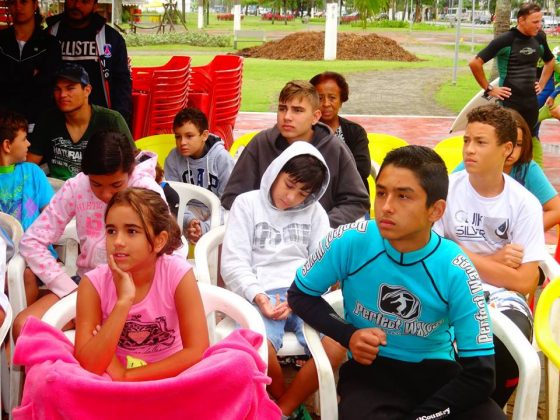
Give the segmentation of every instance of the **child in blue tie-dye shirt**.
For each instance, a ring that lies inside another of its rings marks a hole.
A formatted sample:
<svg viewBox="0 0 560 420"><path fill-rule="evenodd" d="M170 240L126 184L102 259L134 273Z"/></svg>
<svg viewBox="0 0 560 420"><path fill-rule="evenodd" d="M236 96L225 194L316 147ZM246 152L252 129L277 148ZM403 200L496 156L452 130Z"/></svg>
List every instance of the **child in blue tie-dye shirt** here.
<svg viewBox="0 0 560 420"><path fill-rule="evenodd" d="M54 192L44 173L36 164L25 162L28 148L30 144L27 138L27 121L23 116L8 110L0 110L0 117L0 211L11 215L19 221L25 231L39 215L41 210L50 202ZM36 277L28 267L24 274L24 278L27 302L28 306L37 299L38 291Z"/></svg>

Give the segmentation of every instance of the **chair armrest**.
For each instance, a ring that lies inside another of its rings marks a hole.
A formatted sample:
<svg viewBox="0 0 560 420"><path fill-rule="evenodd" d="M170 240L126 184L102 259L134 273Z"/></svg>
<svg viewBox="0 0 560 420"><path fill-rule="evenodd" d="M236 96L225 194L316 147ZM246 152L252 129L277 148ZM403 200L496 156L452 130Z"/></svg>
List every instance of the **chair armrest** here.
<svg viewBox="0 0 560 420"><path fill-rule="evenodd" d="M258 352L264 362L268 365L268 352L266 330L261 316L258 312L247 300L232 292L214 285L199 282L198 285L204 305L204 309L206 314L216 311L222 312L234 320L241 325L241 327L249 329L258 333L263 337L263 341L259 347Z"/></svg>
<svg viewBox="0 0 560 420"><path fill-rule="evenodd" d="M318 332L306 323L304 323L303 332L305 339L316 366L319 384L320 405L321 419L328 420L337 418L338 409L337 404L337 396L335 379L331 364L324 349Z"/></svg>
<svg viewBox="0 0 560 420"><path fill-rule="evenodd" d="M75 318L76 312L77 292L73 292L58 301L57 303L47 310L47 312L43 315L42 320L46 323L60 329L70 321Z"/></svg>
<svg viewBox="0 0 560 420"><path fill-rule="evenodd" d="M535 349L513 322L495 308L488 307L492 322L494 334L502 341L518 365L519 371L519 383L517 388L513 416L513 420L519 420L533 418L537 418L537 411L540 387L541 371L540 361Z"/></svg>
<svg viewBox="0 0 560 420"><path fill-rule="evenodd" d="M309 349L313 357L317 371L319 383L320 405L321 419L326 420L336 420L338 417L338 410L337 395L335 379L331 364L324 349L318 332L305 322L303 328L303 333ZM342 296L341 290L337 290L326 294L322 297L336 310L339 315L343 315Z"/></svg>
<svg viewBox="0 0 560 420"><path fill-rule="evenodd" d="M218 271L218 267L210 267L208 256L211 250L216 249L223 240L225 232L225 225L221 225L209 231L200 238L195 247L194 254L197 273L197 279L199 283L212 284L216 284L218 275L216 274L215 278L211 277L210 269Z"/></svg>
<svg viewBox="0 0 560 420"><path fill-rule="evenodd" d="M539 267L543 270L544 274L551 280L557 277L560 277L560 265L550 254L546 253L544 259L539 263Z"/></svg>
<svg viewBox="0 0 560 420"><path fill-rule="evenodd" d="M13 314L14 316L27 307L23 275L26 267L25 259L17 252L8 263L7 269L8 291L9 299L12 306Z"/></svg>
<svg viewBox="0 0 560 420"><path fill-rule="evenodd" d="M12 325L13 315L13 311L11 306L9 302L7 303L5 310L5 318L3 323L0 327L0 342L3 342L7 335Z"/></svg>

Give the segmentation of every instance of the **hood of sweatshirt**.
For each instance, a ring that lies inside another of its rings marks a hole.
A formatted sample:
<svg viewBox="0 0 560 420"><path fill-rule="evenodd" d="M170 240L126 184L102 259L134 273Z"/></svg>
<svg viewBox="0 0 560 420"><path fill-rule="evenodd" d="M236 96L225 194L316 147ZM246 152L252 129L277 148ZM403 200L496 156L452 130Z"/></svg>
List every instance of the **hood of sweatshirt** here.
<svg viewBox="0 0 560 420"><path fill-rule="evenodd" d="M194 173L195 169L202 168L205 172L208 177L210 172L209 167L209 162L214 160L218 160L218 156L221 151L225 150L225 146L223 140L219 137L212 134L209 134L208 138L205 143L204 153L201 157L197 158L189 157L181 157L187 164Z"/></svg>
<svg viewBox="0 0 560 420"><path fill-rule="evenodd" d="M144 177L151 177L155 179L156 174L155 170L157 163L157 154L150 151L142 151L135 157L136 165L131 175L131 181L134 179L138 179Z"/></svg>
<svg viewBox="0 0 560 420"><path fill-rule="evenodd" d="M320 160L326 169L326 175L323 180L321 188L316 192L308 196L303 203L295 207L285 210L289 212L301 210L306 208L321 198L325 192L329 183L330 177L329 171L325 161L321 153L312 145L305 141L296 141L287 148L275 159L271 163L266 170L261 179L260 190L264 197L265 201L275 208L271 198L271 187L284 166L290 159L300 155L311 155Z"/></svg>

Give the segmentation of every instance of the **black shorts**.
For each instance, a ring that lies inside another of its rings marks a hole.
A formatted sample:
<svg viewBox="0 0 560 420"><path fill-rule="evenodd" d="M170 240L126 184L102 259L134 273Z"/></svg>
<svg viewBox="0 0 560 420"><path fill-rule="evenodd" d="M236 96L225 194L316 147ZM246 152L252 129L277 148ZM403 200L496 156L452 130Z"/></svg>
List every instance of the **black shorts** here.
<svg viewBox="0 0 560 420"><path fill-rule="evenodd" d="M460 365L456 362L443 360L428 360L418 363L410 363L384 358L377 358L369 367L350 360L341 367L339 376L338 391L340 396L339 411L339 418L356 420L360 419L391 420L412 418L411 414L414 409L457 376L461 369ZM473 407L467 412L455 413L451 416L446 416L444 412L437 418L490 420L505 419L505 415L489 397L485 402Z"/></svg>

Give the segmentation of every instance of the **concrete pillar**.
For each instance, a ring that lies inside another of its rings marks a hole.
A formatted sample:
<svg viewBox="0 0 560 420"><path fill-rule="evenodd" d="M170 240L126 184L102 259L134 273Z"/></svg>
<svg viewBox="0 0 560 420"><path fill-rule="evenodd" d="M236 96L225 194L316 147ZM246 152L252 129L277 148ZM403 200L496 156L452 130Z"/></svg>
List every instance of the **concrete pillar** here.
<svg viewBox="0 0 560 420"><path fill-rule="evenodd" d="M324 60L336 60L337 48L337 37L338 15L338 3L327 3L326 8L325 40L324 49Z"/></svg>
<svg viewBox="0 0 560 420"><path fill-rule="evenodd" d="M237 31L241 30L241 5L239 4L235 4L233 9L234 11L233 31Z"/></svg>

